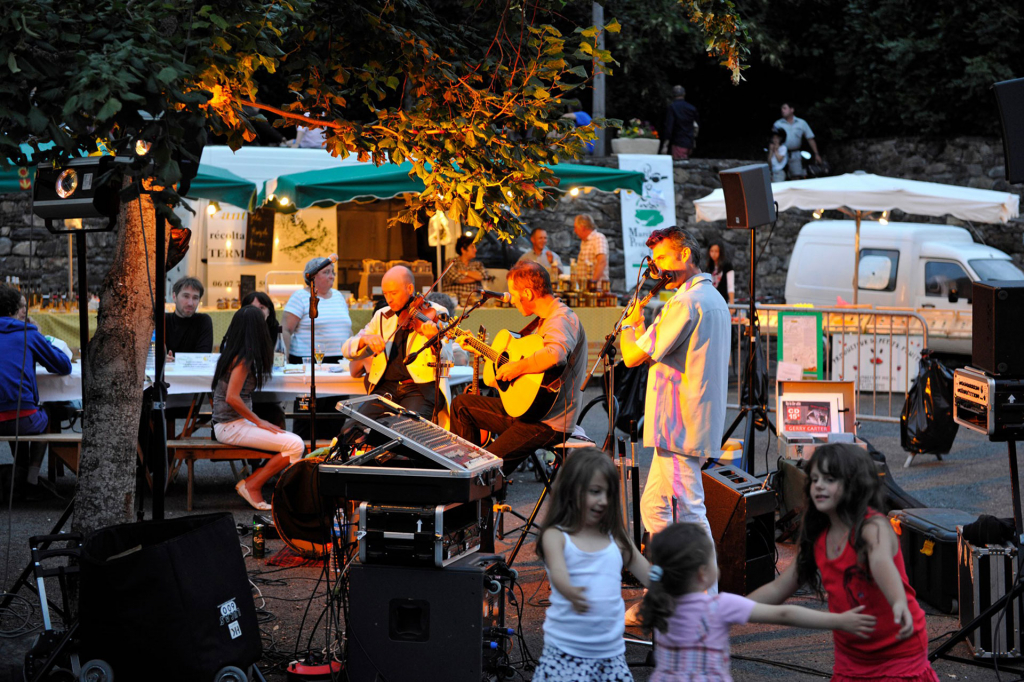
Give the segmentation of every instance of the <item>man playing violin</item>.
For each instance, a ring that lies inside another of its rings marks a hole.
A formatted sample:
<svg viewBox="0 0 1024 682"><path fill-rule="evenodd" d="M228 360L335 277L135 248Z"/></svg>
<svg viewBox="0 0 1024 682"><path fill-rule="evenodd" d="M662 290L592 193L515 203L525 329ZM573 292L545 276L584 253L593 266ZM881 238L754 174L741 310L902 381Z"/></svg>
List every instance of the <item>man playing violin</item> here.
<svg viewBox="0 0 1024 682"><path fill-rule="evenodd" d="M366 379L368 392L377 395L390 395L391 400L427 419L432 419L435 409L435 369L429 365L437 358L432 348L422 352L409 365L404 364L406 356L418 350L437 333L436 314L448 312L444 307L424 301L414 295L415 281L413 273L405 266L395 266L387 271L382 278L381 288L388 305L375 312L368 324L357 334L348 339L342 346L343 355L353 361L353 369L361 359L371 360ZM361 408L362 412L372 417L382 416L375 413L383 410L378 403L368 403ZM450 390L447 379L442 379L440 387L446 409L450 401ZM442 348L442 359L451 361L451 348ZM411 306L418 303L423 307L415 311Z"/></svg>
<svg viewBox="0 0 1024 682"><path fill-rule="evenodd" d="M536 263L520 261L508 272L508 286L512 303L523 316L537 315L539 321L533 332L541 336L543 341L542 349L517 361L505 363L496 368L496 381L511 381L525 374L542 373L557 367L562 368L551 389L557 391L552 406L536 421L509 417L499 398L469 394L457 395L452 407L452 432L477 444L481 428L498 435L487 449L503 459L502 471L508 476L533 451L567 439L573 430L578 407L582 399L581 385L585 375L587 355L587 343L584 329L577 315L553 295L550 278L547 270Z"/></svg>

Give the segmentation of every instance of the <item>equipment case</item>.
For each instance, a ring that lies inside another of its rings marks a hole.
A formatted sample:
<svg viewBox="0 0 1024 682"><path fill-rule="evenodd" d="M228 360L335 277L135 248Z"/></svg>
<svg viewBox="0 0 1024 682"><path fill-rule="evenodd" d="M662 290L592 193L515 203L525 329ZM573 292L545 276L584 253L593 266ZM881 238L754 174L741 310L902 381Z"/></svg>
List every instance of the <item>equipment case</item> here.
<svg viewBox="0 0 1024 682"><path fill-rule="evenodd" d="M908 580L919 598L943 613L954 613L957 609L958 587L956 577L957 555L957 527L973 522L977 516L959 510L931 508L900 509L889 513L890 522L899 539Z"/></svg>
<svg viewBox="0 0 1024 682"><path fill-rule="evenodd" d="M983 547L976 547L963 538L961 525L958 529L959 612L961 626L965 626L994 602L1011 590L1017 576L1017 549L1011 545L987 545ZM1008 609L1002 609L981 624L967 639L969 647L976 658L1021 658L1020 626L1024 621L1024 602L1019 598L1012 601Z"/></svg>
<svg viewBox="0 0 1024 682"><path fill-rule="evenodd" d="M481 538L480 529L480 501L465 503L455 503L444 505L413 505L361 503L359 509L359 559L364 565L377 563L410 566L446 566L462 557L479 550Z"/></svg>

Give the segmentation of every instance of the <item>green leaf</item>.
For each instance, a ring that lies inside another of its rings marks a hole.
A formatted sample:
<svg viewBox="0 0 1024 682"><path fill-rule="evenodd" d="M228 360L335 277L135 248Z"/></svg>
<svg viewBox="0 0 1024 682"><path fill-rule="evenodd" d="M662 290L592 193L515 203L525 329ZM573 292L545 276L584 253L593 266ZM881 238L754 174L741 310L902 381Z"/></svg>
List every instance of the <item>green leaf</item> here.
<svg viewBox="0 0 1024 682"><path fill-rule="evenodd" d="M21 71L17 64L16 58L13 52L8 55L7 63L9 70L13 73L17 73Z"/></svg>
<svg viewBox="0 0 1024 682"><path fill-rule="evenodd" d="M165 84L172 82L178 76L178 71L174 67L168 66L159 71L156 76L157 80Z"/></svg>
<svg viewBox="0 0 1024 682"><path fill-rule="evenodd" d="M36 107L32 107L29 111L29 126L33 133L39 134L46 130L48 122L47 117Z"/></svg>
<svg viewBox="0 0 1024 682"><path fill-rule="evenodd" d="M122 108L122 103L117 99L112 97L106 101L106 102L96 114L96 119L102 121L103 121L112 117Z"/></svg>

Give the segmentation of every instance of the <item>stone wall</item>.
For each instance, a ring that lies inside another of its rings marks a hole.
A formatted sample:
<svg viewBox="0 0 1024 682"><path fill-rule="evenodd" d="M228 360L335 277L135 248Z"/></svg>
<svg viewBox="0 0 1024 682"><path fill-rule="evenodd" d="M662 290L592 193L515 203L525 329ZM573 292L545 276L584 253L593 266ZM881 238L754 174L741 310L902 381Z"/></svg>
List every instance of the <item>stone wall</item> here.
<svg viewBox="0 0 1024 682"><path fill-rule="evenodd" d="M19 277L22 291L43 294L67 294L69 286L69 252L67 236L51 234L46 228L43 219L32 216L30 196L26 193L0 196L0 281L6 281L8 276ZM97 293L112 262L113 250L113 233L89 233L87 237L88 284L90 292ZM77 287L77 263L75 262L74 286Z"/></svg>
<svg viewBox="0 0 1024 682"><path fill-rule="evenodd" d="M950 140L896 139L863 140L824 150L836 174L861 170L877 174L1024 194L1024 188L1006 183L1001 139L966 137ZM0 280L9 274L21 277L23 286L39 291L66 291L68 278L67 239L48 234L39 218L32 219L28 198L18 195L0 196ZM746 297L750 258L749 232L725 229L724 222L696 223L693 202L719 187L719 171L762 160L698 159L677 163L674 172L678 223L695 232L705 247L712 241L721 239L736 270L737 299ZM620 204L618 195L594 191L574 197L564 194L553 209L525 212L523 218L528 229L543 227L549 233L549 245L566 263L578 253L580 243L571 230L574 216L585 211L593 215L600 231L608 237L613 290L625 291ZM813 219L809 211L788 210L780 214L773 232L764 227L755 234L759 256L756 295L782 299L790 255L800 228ZM1018 264L1024 264L1024 220L1016 219L1005 225L968 225L976 239L1011 254ZM89 288L95 292L110 266L112 235L106 232L89 235ZM965 224L957 219L908 216L897 213L891 219L896 221ZM617 167L615 156L604 159L589 159L581 162ZM515 244L521 251L529 246L524 238ZM827 212L826 218L844 218L837 212Z"/></svg>

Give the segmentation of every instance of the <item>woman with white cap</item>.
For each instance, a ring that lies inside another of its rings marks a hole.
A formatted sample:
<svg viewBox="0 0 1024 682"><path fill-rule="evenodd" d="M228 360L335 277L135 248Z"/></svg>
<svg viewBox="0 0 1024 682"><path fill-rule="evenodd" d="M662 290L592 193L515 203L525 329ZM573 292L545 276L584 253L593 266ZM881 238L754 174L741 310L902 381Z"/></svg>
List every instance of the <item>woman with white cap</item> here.
<svg viewBox="0 0 1024 682"><path fill-rule="evenodd" d="M335 277L335 267L325 257L317 257L308 261L304 269L304 281L316 292L318 314L315 324L315 340L311 336L310 301L310 290L304 289L294 292L285 305L282 322L289 363L301 363L304 358L313 358L317 347L325 354L322 362L332 364L342 359L341 346L351 336L352 328L347 302L341 293L333 288ZM334 404L339 400L335 397L318 399L316 408L318 415L335 415ZM296 419L293 431L306 439L309 433L309 421Z"/></svg>

